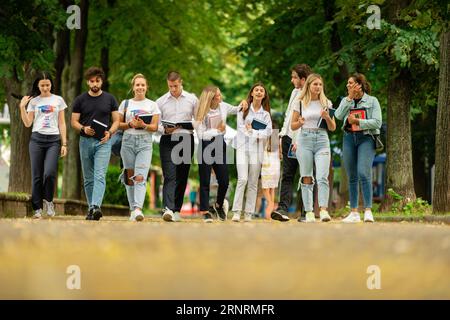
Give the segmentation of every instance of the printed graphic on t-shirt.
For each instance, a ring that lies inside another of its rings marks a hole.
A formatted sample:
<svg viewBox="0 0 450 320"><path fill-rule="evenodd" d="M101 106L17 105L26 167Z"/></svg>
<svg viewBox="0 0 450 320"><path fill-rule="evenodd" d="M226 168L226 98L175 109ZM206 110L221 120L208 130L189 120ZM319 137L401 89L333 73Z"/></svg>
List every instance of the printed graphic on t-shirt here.
<svg viewBox="0 0 450 320"><path fill-rule="evenodd" d="M130 110L131 117L134 117L145 114L149 114L150 112L146 110L140 109L133 109L135 110Z"/></svg>
<svg viewBox="0 0 450 320"><path fill-rule="evenodd" d="M51 105L42 105L37 107L38 112L43 114L45 115L42 121L41 129L42 128L51 128L51 121L50 116L56 109L56 107Z"/></svg>

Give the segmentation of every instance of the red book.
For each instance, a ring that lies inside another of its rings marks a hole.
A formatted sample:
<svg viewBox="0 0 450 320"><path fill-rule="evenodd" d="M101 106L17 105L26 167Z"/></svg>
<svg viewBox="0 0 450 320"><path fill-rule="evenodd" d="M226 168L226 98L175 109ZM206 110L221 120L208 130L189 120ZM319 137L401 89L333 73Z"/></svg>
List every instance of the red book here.
<svg viewBox="0 0 450 320"><path fill-rule="evenodd" d="M366 109L364 108L352 108L354 109L350 109L350 115L354 115L355 118L362 119L367 119L366 113ZM360 126L356 124L352 124L351 127L351 131L361 131L361 130Z"/></svg>

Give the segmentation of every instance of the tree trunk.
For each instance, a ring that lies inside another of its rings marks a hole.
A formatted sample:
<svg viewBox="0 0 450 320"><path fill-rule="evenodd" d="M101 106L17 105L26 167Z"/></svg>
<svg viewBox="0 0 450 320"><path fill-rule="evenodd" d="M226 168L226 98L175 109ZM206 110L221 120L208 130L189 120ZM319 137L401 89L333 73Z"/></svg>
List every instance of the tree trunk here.
<svg viewBox="0 0 450 320"><path fill-rule="evenodd" d="M70 60L70 71L68 87L66 99L68 104L70 105L69 110L66 114L66 120L68 127L68 144L69 150L68 154L65 158L64 165L63 188L63 197L71 199L81 199L81 165L79 155L79 135L70 126L70 121L72 110L72 104L74 100L81 92L85 54L88 30L87 20L89 3L88 0L82 0L80 4L81 14L81 29L75 30L75 39L74 50Z"/></svg>
<svg viewBox="0 0 450 320"><path fill-rule="evenodd" d="M387 129L387 139L386 186L387 189L391 188L397 193L403 196L403 204L416 198L414 187L413 174L412 153L410 113L411 81L411 76L408 70L403 69L397 76L390 80L388 87ZM393 202L393 198L387 194L382 206L382 210L386 211L390 210Z"/></svg>
<svg viewBox="0 0 450 320"><path fill-rule="evenodd" d="M10 154L11 161L9 179L8 192L18 192L31 193L31 166L28 146L29 144L31 133L31 128L26 128L21 119L19 105L18 101L11 97L11 93L15 93L24 95L28 94L32 84L31 77L31 67L27 66L25 69L25 80L20 82L16 74L11 79L4 79L4 83L10 115L11 156Z"/></svg>
<svg viewBox="0 0 450 320"><path fill-rule="evenodd" d="M449 109L450 103L450 65L449 61L450 41L450 30L445 30L440 37L440 62L439 85L438 105L436 129L435 162L435 178L433 200L433 214L450 212L450 123Z"/></svg>

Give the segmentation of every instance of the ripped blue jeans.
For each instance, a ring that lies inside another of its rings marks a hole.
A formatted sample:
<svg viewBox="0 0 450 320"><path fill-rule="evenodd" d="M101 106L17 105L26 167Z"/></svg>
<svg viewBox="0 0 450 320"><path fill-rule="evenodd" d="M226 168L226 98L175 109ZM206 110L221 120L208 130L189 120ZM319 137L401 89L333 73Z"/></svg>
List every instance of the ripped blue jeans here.
<svg viewBox="0 0 450 320"><path fill-rule="evenodd" d="M121 176L120 179L126 188L130 210L134 210L136 208L143 208L146 192L146 181L151 164L152 154L152 134L128 134L125 132L122 139L121 156L124 167L124 171ZM126 180L129 183L125 183Z"/></svg>
<svg viewBox="0 0 450 320"><path fill-rule="evenodd" d="M317 181L318 187L318 202L320 207L327 208L328 206L329 194L329 185L328 180L330 161L331 157L330 144L327 131L320 129L301 129L298 134L296 155L299 162L300 172L300 182L303 202L306 212L313 212L313 189L315 181ZM312 177L312 184L303 184L303 177ZM316 176L314 180L313 173L314 164Z"/></svg>

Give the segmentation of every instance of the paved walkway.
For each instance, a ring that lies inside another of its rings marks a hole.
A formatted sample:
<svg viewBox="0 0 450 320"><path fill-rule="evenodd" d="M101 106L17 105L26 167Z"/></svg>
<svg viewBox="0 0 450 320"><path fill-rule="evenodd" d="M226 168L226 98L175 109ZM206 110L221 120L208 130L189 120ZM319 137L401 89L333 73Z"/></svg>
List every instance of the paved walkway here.
<svg viewBox="0 0 450 320"><path fill-rule="evenodd" d="M404 223L385 223L346 225L338 222L307 224L291 221L287 223L260 220L249 223L217 222L205 225L201 220L189 220L178 223L165 223L156 218L148 219L142 223L132 223L121 217L109 217L98 223L85 221L80 217L64 217L51 220L0 219L0 298L55 299L313 299L317 298L334 299L450 299L450 226L441 225ZM77 284L77 269L67 269L73 265L79 267L81 290L68 290L67 283L69 278L69 287ZM368 290L368 277L372 288L379 284L381 289Z"/></svg>

